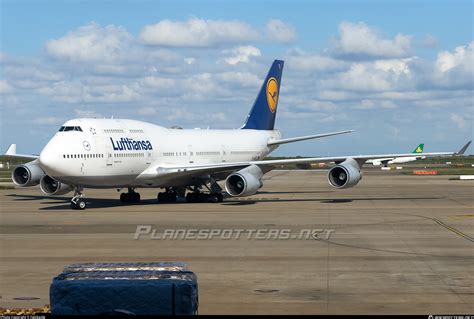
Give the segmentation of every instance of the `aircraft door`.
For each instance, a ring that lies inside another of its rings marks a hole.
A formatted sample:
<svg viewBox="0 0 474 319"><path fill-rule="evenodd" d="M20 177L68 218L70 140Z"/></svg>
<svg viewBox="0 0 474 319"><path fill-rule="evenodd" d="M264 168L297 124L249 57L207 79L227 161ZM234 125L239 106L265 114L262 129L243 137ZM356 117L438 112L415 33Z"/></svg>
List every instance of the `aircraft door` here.
<svg viewBox="0 0 474 319"><path fill-rule="evenodd" d="M112 150L110 145L106 144L106 153L105 155L106 167L109 167L113 165L113 155Z"/></svg>
<svg viewBox="0 0 474 319"><path fill-rule="evenodd" d="M145 154L146 160L146 164L148 165L152 163L153 161L152 151L147 151Z"/></svg>
<svg viewBox="0 0 474 319"><path fill-rule="evenodd" d="M189 163L194 163L194 155L192 145L188 145L187 152L188 159Z"/></svg>
<svg viewBox="0 0 474 319"><path fill-rule="evenodd" d="M226 153L226 149L225 145L221 145L221 158L222 162L226 162L227 155Z"/></svg>

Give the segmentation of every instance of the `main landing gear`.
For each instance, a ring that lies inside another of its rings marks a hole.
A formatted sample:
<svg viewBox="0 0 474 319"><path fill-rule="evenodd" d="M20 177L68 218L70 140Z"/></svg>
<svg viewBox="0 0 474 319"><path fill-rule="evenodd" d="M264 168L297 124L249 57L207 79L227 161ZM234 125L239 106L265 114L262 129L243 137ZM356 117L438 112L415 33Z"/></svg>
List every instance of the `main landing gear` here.
<svg viewBox="0 0 474 319"><path fill-rule="evenodd" d="M204 202L217 203L223 201L222 189L212 177L209 181L210 187L205 182L201 185L207 188L208 192L201 192L200 187L196 186L193 188L189 188L190 192L187 193L186 198L187 202L191 203Z"/></svg>
<svg viewBox="0 0 474 319"><path fill-rule="evenodd" d="M198 191L189 192L186 194L186 198L187 202L192 203L198 203L207 202L216 203L221 202L223 201L223 197L222 193L204 193L197 190Z"/></svg>
<svg viewBox="0 0 474 319"><path fill-rule="evenodd" d="M120 197L120 201L123 203L136 203L140 202L140 194L136 192L135 192L134 188L129 187L127 193L121 193Z"/></svg>
<svg viewBox="0 0 474 319"><path fill-rule="evenodd" d="M178 192L173 188L170 187L166 188L165 192L162 192L158 193L157 198L159 203L174 203L177 201L178 197Z"/></svg>
<svg viewBox="0 0 474 319"><path fill-rule="evenodd" d="M165 192L159 192L157 198L159 203L176 203L179 199L183 198L189 203L215 203L222 202L224 197L222 194L220 187L216 183L217 187L215 186L209 188L204 184L208 190L208 192L203 192L201 189L202 185L199 186L187 187L188 193L185 188L179 188L167 187Z"/></svg>
<svg viewBox="0 0 474 319"><path fill-rule="evenodd" d="M82 194L83 188L79 186L77 186L74 191L74 196L71 200L71 208L73 209L84 210L86 207L86 202L84 196L83 192Z"/></svg>

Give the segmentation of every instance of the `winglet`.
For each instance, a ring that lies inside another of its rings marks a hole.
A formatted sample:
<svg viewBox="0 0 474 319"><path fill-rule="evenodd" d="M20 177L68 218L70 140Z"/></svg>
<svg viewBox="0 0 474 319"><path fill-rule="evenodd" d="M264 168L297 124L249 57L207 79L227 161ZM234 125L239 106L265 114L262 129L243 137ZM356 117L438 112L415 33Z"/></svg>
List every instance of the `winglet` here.
<svg viewBox="0 0 474 319"><path fill-rule="evenodd" d="M459 155L457 156L464 155L465 152L470 145L472 141L468 141L459 151L454 154L455 155Z"/></svg>
<svg viewBox="0 0 474 319"><path fill-rule="evenodd" d="M5 155L16 155L16 146L18 145L14 144L11 144L5 153Z"/></svg>

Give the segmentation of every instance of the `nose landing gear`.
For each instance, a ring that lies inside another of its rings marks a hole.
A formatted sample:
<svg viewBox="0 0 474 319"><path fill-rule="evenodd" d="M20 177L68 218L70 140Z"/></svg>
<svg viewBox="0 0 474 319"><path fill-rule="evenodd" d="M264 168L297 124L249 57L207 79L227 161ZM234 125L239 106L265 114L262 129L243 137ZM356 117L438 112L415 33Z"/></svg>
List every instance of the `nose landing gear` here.
<svg viewBox="0 0 474 319"><path fill-rule="evenodd" d="M73 209L84 210L86 207L86 202L84 196L83 192L82 194L83 188L80 186L76 186L74 192L74 196L71 200L71 208Z"/></svg>

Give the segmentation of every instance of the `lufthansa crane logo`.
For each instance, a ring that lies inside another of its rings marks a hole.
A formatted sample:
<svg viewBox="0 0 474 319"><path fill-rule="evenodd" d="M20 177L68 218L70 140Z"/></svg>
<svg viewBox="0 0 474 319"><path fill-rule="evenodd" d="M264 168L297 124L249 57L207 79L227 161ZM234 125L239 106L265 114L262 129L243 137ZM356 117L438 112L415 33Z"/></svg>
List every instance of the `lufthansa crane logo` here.
<svg viewBox="0 0 474 319"><path fill-rule="evenodd" d="M90 151L91 147L90 143L87 141L83 141L83 146L86 151Z"/></svg>
<svg viewBox="0 0 474 319"><path fill-rule="evenodd" d="M274 113L276 109L278 100L278 84L277 80L273 77L272 77L268 80L266 88L266 93L268 106L271 112Z"/></svg>

